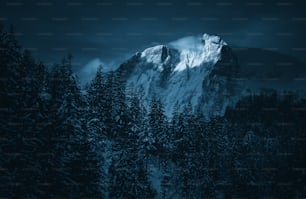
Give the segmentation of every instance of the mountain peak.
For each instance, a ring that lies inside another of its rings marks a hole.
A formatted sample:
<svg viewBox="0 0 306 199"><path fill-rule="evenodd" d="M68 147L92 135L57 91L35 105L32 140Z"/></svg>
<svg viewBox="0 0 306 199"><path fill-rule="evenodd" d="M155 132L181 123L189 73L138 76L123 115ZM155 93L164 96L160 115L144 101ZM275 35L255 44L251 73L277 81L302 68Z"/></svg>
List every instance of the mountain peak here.
<svg viewBox="0 0 306 199"><path fill-rule="evenodd" d="M177 65L175 69L176 71L180 71L184 70L188 67L191 68L209 64L212 65L216 64L220 59L221 57L221 51L223 46L228 45L218 36L213 36L206 34L204 34L201 39L196 39L196 44L193 39L193 41L189 42L190 44L189 46L187 41L191 39L189 39L184 43L188 45L188 46L183 48L181 48L181 63ZM185 40L184 38L178 41L179 43Z"/></svg>
<svg viewBox="0 0 306 199"><path fill-rule="evenodd" d="M139 57L125 66L130 71L127 80L127 85L133 85L134 89L143 88L144 90L145 104L148 105L153 97L157 97L164 103L166 115L170 115L173 109L173 105L176 103L183 105L187 103L191 103L194 110L205 110L209 109L214 110L213 114L217 114L223 111L229 100L219 93L227 93L230 86L228 82L232 75L231 70L236 67L236 62L229 62L231 53L225 53L232 50L227 45L220 37L205 34L201 36L185 37L176 41L168 43L167 45L158 45L146 49L139 54ZM226 71L230 71L227 73L222 73L217 70L222 68L226 66Z"/></svg>
<svg viewBox="0 0 306 199"><path fill-rule="evenodd" d="M171 62L174 66L173 71L182 71L188 68L191 68L209 64L213 65L220 59L221 55L221 50L223 46L228 45L218 36L206 34L201 35L203 36L191 37L185 37L181 39L169 43L169 46L163 45L159 45L145 49L141 54L141 58L146 62L150 63L154 65L160 65L156 68L160 71L163 71L163 67L161 65L165 64L169 64Z"/></svg>
<svg viewBox="0 0 306 199"><path fill-rule="evenodd" d="M158 46L151 47L144 50L141 54L141 58L142 58L148 62L148 63L159 64L163 63L167 58L169 54L169 50L167 46L163 45L156 45Z"/></svg>
<svg viewBox="0 0 306 199"><path fill-rule="evenodd" d="M222 40L219 36L214 35L210 35L205 33L204 35L203 33L202 40L206 45L206 43L210 45L212 44L217 45L227 45L227 43Z"/></svg>

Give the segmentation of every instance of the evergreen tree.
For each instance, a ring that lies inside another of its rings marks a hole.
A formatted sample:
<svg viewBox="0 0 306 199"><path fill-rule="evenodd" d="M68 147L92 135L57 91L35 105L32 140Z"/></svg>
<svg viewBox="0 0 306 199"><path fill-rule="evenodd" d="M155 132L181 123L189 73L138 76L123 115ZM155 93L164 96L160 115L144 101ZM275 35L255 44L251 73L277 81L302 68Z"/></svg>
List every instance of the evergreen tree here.
<svg viewBox="0 0 306 199"><path fill-rule="evenodd" d="M40 184L44 174L42 169L43 165L39 159L45 142L43 133L41 131L44 125L39 123L45 118L40 108L43 103L40 96L42 91L45 74L44 65L36 63L28 51L22 51L20 46L14 36L14 29L11 27L8 33L1 27L0 34L0 47L1 79L0 83L1 91L1 114L0 112L2 139L0 145L3 155L1 159L1 168L5 171L2 179L6 182L1 182L2 186L0 191L4 197L21 197L27 196L29 197L41 195L41 189Z"/></svg>
<svg viewBox="0 0 306 199"><path fill-rule="evenodd" d="M106 119L108 109L106 99L106 81L103 72L103 68L101 64L96 73L95 78L91 82L87 89L87 115L85 120L86 124L86 129L88 133L88 138L91 150L97 155L98 161L100 176L99 188L101 191L103 197L107 197L108 193L107 192L108 188L107 183L108 183L106 163L109 153L109 142L107 136L107 123L106 125L107 117Z"/></svg>
<svg viewBox="0 0 306 199"><path fill-rule="evenodd" d="M62 65L54 67L53 72L52 70L50 83L51 105L53 111L50 116L52 120L52 125L50 128L53 134L51 147L54 159L52 160L53 168L50 176L52 179L54 196L63 196L71 198L86 196L97 197L99 193L98 186L97 186L100 179L98 174L99 170L95 156L90 150L87 134L84 130L84 119L82 118L85 114L83 106L84 104L76 79L71 70L71 56L68 56L68 58L64 58ZM85 169L89 166L88 170Z"/></svg>
<svg viewBox="0 0 306 199"><path fill-rule="evenodd" d="M165 117L163 106L160 100L153 98L150 105L150 110L148 115L149 119L149 130L153 137L155 141L154 142L154 151L151 151L155 154L161 155L165 153L166 148L168 148L170 143L168 141L166 133L167 132L168 124L166 116Z"/></svg>

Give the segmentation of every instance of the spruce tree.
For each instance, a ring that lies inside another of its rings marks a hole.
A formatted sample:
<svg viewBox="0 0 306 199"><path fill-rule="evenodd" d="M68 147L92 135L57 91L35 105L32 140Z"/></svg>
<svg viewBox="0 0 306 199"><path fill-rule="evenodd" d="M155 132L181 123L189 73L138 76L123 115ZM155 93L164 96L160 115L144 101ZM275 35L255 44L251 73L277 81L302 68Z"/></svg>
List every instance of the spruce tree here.
<svg viewBox="0 0 306 199"><path fill-rule="evenodd" d="M52 193L56 196L75 198L76 197L97 197L99 193L98 187L99 177L99 169L97 164L97 160L94 153L91 153L91 150L88 144L88 139L87 132L84 131L85 124L83 118L85 114L84 102L79 89L76 78L72 72L71 65L71 58L69 55L68 58L64 58L62 65L54 67L54 68L51 74L50 86L51 102L51 107L53 111L50 116L52 123L51 130L53 134L52 139L53 166L50 176L52 179L53 188Z"/></svg>

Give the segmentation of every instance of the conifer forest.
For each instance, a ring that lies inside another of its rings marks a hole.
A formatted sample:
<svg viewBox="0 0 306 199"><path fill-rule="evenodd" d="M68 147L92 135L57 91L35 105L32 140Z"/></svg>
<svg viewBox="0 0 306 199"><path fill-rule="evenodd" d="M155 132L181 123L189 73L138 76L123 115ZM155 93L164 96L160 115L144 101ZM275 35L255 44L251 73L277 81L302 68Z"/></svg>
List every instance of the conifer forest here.
<svg viewBox="0 0 306 199"><path fill-rule="evenodd" d="M60 62L48 67L20 45L15 36L13 28L1 27L0 34L0 198L96 198L107 199L120 198L124 199L179 198L193 199L202 198L304 198L306 194L306 143L306 99L293 92L263 91L243 96L232 106L228 106L223 115L208 117L205 112L196 110L188 103L174 105L171 116L165 114L164 102L157 96L151 98L148 106L143 103L144 91L126 83L126 71L121 68L105 73L101 64L93 79L84 86L79 81L72 68L73 55L67 54Z"/></svg>

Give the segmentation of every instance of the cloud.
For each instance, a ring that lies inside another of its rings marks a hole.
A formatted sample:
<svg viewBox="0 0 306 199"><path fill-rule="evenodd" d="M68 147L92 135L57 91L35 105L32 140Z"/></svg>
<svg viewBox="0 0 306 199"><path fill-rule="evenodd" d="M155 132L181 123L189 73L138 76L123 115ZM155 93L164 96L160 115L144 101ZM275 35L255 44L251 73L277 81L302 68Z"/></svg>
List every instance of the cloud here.
<svg viewBox="0 0 306 199"><path fill-rule="evenodd" d="M84 85L89 82L94 78L96 73L99 66L102 65L104 74L105 73L107 73L111 71L116 70L119 66L118 62L117 61L113 61L108 63L103 62L100 58L94 58L82 67L77 71L77 74L80 80L81 85Z"/></svg>
<svg viewBox="0 0 306 199"><path fill-rule="evenodd" d="M95 58L82 67L77 73L81 83L83 85L87 83L94 78L94 77L99 66L100 65L105 66L105 65L99 58Z"/></svg>
<svg viewBox="0 0 306 199"><path fill-rule="evenodd" d="M202 39L200 35L198 36L190 36L184 37L174 41L170 42L169 45L170 46L180 50L185 49L192 49L194 50L203 48Z"/></svg>

